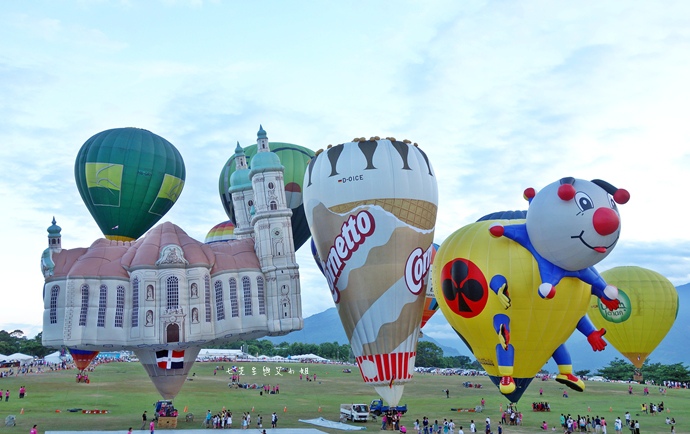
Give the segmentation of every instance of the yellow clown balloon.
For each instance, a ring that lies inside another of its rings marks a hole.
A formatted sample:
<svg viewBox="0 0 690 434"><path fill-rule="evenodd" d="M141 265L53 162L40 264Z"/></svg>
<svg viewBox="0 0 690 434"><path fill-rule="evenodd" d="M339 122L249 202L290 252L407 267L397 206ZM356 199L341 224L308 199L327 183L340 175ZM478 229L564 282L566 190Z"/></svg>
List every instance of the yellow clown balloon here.
<svg viewBox="0 0 690 434"><path fill-rule="evenodd" d="M637 266L624 266L614 268L601 273L602 277L609 283L618 287L619 307L611 312L597 298L593 297L588 312L589 317L597 327L605 327L607 331L606 339L639 370L646 359L664 338L674 323L678 313L678 292L670 281L657 272Z"/></svg>
<svg viewBox="0 0 690 434"><path fill-rule="evenodd" d="M544 299L534 290L541 282L537 263L530 252L518 244L504 237L493 238L488 230L492 225L524 223L524 220L491 220L477 222L463 227L448 237L437 252L432 270L433 285L440 309L447 320L473 353L502 393L513 402L518 401L531 381L552 355L559 368L558 381L576 390L582 390L585 383L573 376L569 353L563 344L577 327L581 332L599 339L603 331L595 331L585 316L590 299L591 288L578 279L566 277L558 285L559 290L552 299Z"/></svg>

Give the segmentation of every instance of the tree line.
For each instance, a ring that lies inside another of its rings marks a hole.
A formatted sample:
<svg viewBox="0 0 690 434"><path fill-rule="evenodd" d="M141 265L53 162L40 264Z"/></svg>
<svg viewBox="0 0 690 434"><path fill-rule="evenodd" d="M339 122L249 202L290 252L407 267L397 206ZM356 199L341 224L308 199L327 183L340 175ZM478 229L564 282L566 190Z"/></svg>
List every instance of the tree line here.
<svg viewBox="0 0 690 434"><path fill-rule="evenodd" d="M0 354L7 355L18 353L34 356L41 358L55 351L55 350L42 346L42 332L30 340L21 330L16 330L9 332L2 330L0 333Z"/></svg>
<svg viewBox="0 0 690 434"><path fill-rule="evenodd" d="M656 384L660 384L665 381L690 382L690 369L682 363L678 363L666 365L659 363L652 363L648 358L643 364L642 368L638 370L633 364L617 357L608 366L598 369L595 375L601 376L609 380L616 381L629 381L634 380L634 374L642 375L644 381L653 380ZM585 373L579 375L589 375L589 370Z"/></svg>
<svg viewBox="0 0 690 434"><path fill-rule="evenodd" d="M312 354L334 361L355 363L350 344L340 344L336 342L328 342L319 344L282 342L277 345L266 339L240 341L207 346L208 348L227 349L241 349L251 355L279 356L286 357L291 355ZM597 370L594 374L613 381L632 381L635 375L642 375L645 380L652 380L659 384L664 381L690 382L690 369L682 363L669 364L653 363L647 358L640 371L631 363L617 357L607 365ZM444 356L442 348L431 342L423 341L418 343L416 359L416 366L423 367L473 369L482 370L481 364L467 356ZM8 331L0 330L0 353L6 355L21 353L41 358L56 350L42 346L42 332L30 339L20 330ZM590 370L581 370L574 373L579 376L590 376Z"/></svg>

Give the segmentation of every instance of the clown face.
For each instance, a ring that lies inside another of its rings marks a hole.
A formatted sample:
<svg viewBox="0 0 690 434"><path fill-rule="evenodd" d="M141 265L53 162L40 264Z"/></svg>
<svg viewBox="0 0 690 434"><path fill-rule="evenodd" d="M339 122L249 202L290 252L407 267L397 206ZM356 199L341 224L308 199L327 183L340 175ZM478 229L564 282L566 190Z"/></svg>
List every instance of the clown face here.
<svg viewBox="0 0 690 434"><path fill-rule="evenodd" d="M534 248L546 260L568 271L575 271L591 267L605 258L618 241L621 227L618 209L611 195L600 186L590 181L570 178L568 183L563 180L550 184L536 194L529 206L526 221L527 232Z"/></svg>

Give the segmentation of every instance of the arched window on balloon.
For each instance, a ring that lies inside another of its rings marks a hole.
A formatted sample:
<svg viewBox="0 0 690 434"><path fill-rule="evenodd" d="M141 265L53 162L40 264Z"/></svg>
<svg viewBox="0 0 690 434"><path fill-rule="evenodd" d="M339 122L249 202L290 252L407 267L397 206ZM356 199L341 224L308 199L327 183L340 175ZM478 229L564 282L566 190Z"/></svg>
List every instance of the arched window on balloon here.
<svg viewBox="0 0 690 434"><path fill-rule="evenodd" d="M277 210L277 202L273 200L271 202L270 200L269 206L270 210Z"/></svg>
<svg viewBox="0 0 690 434"><path fill-rule="evenodd" d="M97 327L105 327L105 319L107 307L107 287L104 283L100 286L99 297L98 314L97 323Z"/></svg>
<svg viewBox="0 0 690 434"><path fill-rule="evenodd" d="M79 322L79 326L86 326L87 321L88 305L89 291L89 287L86 283L81 286L81 305Z"/></svg>
<svg viewBox="0 0 690 434"><path fill-rule="evenodd" d="M58 285L54 285L51 289L50 302L50 324L57 324L57 305L59 294L59 289L60 289Z"/></svg>
<svg viewBox="0 0 690 434"><path fill-rule="evenodd" d="M242 279L243 290L244 312L244 316L253 316L252 309L251 285L250 278L245 275Z"/></svg>
<svg viewBox="0 0 690 434"><path fill-rule="evenodd" d="M265 291L264 288L264 279L262 276L258 276L256 280L257 280L257 291L258 303L259 315L265 315L266 313Z"/></svg>
<svg viewBox="0 0 690 434"><path fill-rule="evenodd" d="M235 278L229 278L229 291L231 310L231 317L235 318L239 316L239 307L237 287L237 282Z"/></svg>
<svg viewBox="0 0 690 434"><path fill-rule="evenodd" d="M175 309L179 309L179 279L175 276L169 276L166 281L167 303L167 309L171 310Z"/></svg>
<svg viewBox="0 0 690 434"><path fill-rule="evenodd" d="M214 282L215 295L216 309L216 319L219 321L225 319L224 306L223 300L222 281L218 280Z"/></svg>
<svg viewBox="0 0 690 434"><path fill-rule="evenodd" d="M124 307L125 301L125 289L123 285L118 285L116 289L116 304L115 319L114 326L117 328L122 328L123 326Z"/></svg>
<svg viewBox="0 0 690 434"><path fill-rule="evenodd" d="M211 299L210 280L210 275L205 275L204 280L204 289L205 301L204 299L205 307L205 319L207 323L212 322Z"/></svg>
<svg viewBox="0 0 690 434"><path fill-rule="evenodd" d="M132 310L131 323L132 327L138 327L139 303L139 280L136 276L132 283Z"/></svg>
<svg viewBox="0 0 690 434"><path fill-rule="evenodd" d="M281 301L281 316L282 318L286 318L290 316L291 310L291 305L290 300L286 297L284 297Z"/></svg>

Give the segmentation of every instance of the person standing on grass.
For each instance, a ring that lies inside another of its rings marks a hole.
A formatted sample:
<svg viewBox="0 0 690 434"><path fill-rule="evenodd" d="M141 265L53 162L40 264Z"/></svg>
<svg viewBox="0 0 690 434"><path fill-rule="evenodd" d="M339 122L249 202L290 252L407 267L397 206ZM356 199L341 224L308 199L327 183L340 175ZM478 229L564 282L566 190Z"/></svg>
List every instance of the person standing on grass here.
<svg viewBox="0 0 690 434"><path fill-rule="evenodd" d="M35 423L30 431L30 434L36 434L38 433L37 429L37 425Z"/></svg>
<svg viewBox="0 0 690 434"><path fill-rule="evenodd" d="M147 423L147 411L144 411L142 415L142 424L140 430L144 430Z"/></svg>
<svg viewBox="0 0 690 434"><path fill-rule="evenodd" d="M150 434L154 434L155 426L155 424L153 420L151 420L149 426L150 430Z"/></svg>

